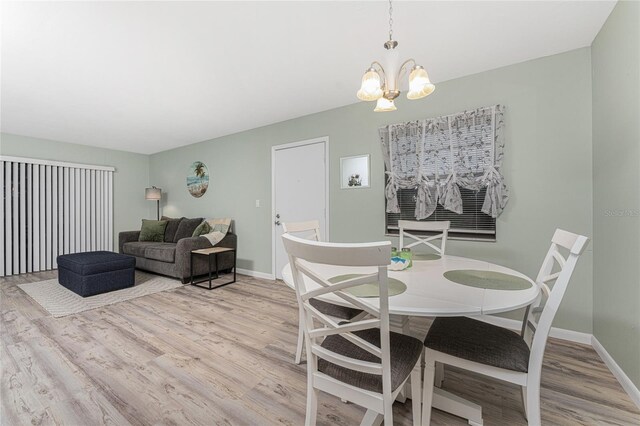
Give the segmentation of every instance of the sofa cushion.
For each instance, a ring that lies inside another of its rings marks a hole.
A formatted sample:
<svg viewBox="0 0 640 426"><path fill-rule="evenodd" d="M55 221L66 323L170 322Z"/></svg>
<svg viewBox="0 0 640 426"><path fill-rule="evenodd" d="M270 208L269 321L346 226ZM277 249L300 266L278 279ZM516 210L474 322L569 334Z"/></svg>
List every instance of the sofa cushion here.
<svg viewBox="0 0 640 426"><path fill-rule="evenodd" d="M61 255L57 257L57 262L59 269L65 269L82 276L97 274L119 270L135 268L135 258L126 255L105 251L95 251L93 252L87 252Z"/></svg>
<svg viewBox="0 0 640 426"><path fill-rule="evenodd" d="M173 263L175 260L176 243L157 243L146 247L144 253L144 257L148 259L158 260L164 262Z"/></svg>
<svg viewBox="0 0 640 426"><path fill-rule="evenodd" d="M160 242L164 242L164 235L167 223L167 221L150 220L142 219L142 224L141 231L139 237L139 241L148 242L146 241Z"/></svg>
<svg viewBox="0 0 640 426"><path fill-rule="evenodd" d="M160 244L156 242L142 242L138 241L136 242L128 242L123 245L123 253L126 254L138 257L145 257L145 252L146 248L152 246Z"/></svg>
<svg viewBox="0 0 640 426"><path fill-rule="evenodd" d="M180 223L177 229L173 242L177 243L180 239L192 237L193 233L198 226L204 220L201 218L195 218L193 219L183 218Z"/></svg>
<svg viewBox="0 0 640 426"><path fill-rule="evenodd" d="M164 242L173 242L179 225L183 218L173 218L162 216L161 220L167 221L167 225L165 229L164 238Z"/></svg>

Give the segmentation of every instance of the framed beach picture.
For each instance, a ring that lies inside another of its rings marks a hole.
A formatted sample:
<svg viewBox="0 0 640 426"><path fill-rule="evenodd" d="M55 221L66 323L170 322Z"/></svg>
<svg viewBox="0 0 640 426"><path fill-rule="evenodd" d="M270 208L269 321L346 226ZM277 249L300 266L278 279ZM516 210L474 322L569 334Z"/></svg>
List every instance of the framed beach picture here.
<svg viewBox="0 0 640 426"><path fill-rule="evenodd" d="M369 166L370 154L345 157L340 158L341 189L353 189L368 188L369 186L370 164Z"/></svg>
<svg viewBox="0 0 640 426"><path fill-rule="evenodd" d="M193 197L200 198L207 190L209 182L209 174L207 166L203 162L197 161L191 164L187 176L187 188L189 192Z"/></svg>

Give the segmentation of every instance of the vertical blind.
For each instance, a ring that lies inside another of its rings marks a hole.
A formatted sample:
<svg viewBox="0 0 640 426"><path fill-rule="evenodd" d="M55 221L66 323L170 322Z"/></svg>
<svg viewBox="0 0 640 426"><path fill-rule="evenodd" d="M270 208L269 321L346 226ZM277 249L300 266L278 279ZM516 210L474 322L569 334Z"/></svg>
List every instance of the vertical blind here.
<svg viewBox="0 0 640 426"><path fill-rule="evenodd" d="M2 255L0 261L0 276L57 269L56 259L58 255L79 252L113 249L113 173L115 169L111 167L66 163L15 157L0 156L0 190L2 194L2 204L0 208L0 238Z"/></svg>

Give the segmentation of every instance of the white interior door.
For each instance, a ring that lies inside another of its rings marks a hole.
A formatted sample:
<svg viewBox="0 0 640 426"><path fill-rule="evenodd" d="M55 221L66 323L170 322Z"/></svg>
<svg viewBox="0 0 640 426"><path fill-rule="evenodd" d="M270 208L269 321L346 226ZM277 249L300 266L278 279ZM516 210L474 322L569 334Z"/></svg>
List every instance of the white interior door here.
<svg viewBox="0 0 640 426"><path fill-rule="evenodd" d="M274 275L278 278L282 278L282 269L289 262L281 239L282 231L281 222L294 222L312 220L319 220L322 239L328 239L328 160L327 156L328 140L325 138L273 147L272 155L273 197L273 251Z"/></svg>

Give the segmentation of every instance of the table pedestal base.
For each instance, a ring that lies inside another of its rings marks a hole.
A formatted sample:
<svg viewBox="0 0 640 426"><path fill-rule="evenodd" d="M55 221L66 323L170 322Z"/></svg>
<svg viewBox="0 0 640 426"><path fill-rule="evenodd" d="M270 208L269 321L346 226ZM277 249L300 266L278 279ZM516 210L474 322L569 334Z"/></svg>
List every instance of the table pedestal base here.
<svg viewBox="0 0 640 426"><path fill-rule="evenodd" d="M440 388L434 388L432 407L468 420L468 423L473 426L483 426L482 411L482 407Z"/></svg>
<svg viewBox="0 0 640 426"><path fill-rule="evenodd" d="M474 426L483 426L481 406L477 405L458 396L439 388L435 388L432 403L432 407L465 419L467 419L469 425ZM367 410L361 422L361 426L378 426L382 424L383 420L383 416L375 411Z"/></svg>

